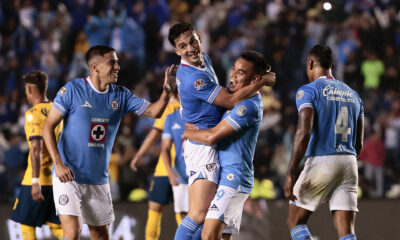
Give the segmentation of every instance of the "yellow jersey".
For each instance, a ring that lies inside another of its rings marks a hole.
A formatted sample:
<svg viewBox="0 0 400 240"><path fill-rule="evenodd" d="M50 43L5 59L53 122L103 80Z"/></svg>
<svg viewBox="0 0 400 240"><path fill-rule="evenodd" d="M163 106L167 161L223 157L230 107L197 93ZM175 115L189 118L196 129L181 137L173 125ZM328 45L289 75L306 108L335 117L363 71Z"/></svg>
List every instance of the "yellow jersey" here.
<svg viewBox="0 0 400 240"><path fill-rule="evenodd" d="M161 118L157 119L153 125L153 127L158 129L163 132L164 127L164 123L167 116L174 112L176 110L180 108L180 104L179 102L177 103L168 104ZM168 176L168 174L162 159L161 155L160 155L155 169L154 176ZM175 164L174 163L175 157L175 148L174 144L172 144L171 151L171 160L172 158L171 165Z"/></svg>
<svg viewBox="0 0 400 240"><path fill-rule="evenodd" d="M45 121L52 106L52 102L48 102L46 103L40 103L36 105L30 109L25 113L25 132L27 141L29 145L29 149L31 149L31 141L35 139L42 139L42 129ZM52 186L52 164L53 164L45 144L43 144L42 151L42 157L40 167L40 172L39 181L40 185L45 186ZM24 177L21 184L24 185L32 185L32 174L31 153L29 152L27 169L26 169ZM55 128L55 132L57 141L62 130L62 122Z"/></svg>

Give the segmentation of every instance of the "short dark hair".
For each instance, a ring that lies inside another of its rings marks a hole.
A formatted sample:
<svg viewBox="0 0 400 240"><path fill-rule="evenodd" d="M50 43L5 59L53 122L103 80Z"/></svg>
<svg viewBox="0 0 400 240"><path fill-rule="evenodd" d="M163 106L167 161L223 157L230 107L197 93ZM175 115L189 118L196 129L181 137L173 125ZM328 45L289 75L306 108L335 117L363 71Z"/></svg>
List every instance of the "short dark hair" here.
<svg viewBox="0 0 400 240"><path fill-rule="evenodd" d="M325 69L329 69L333 67L334 64L333 59L333 55L332 51L328 46L324 46L324 45L319 44L314 46L313 46L309 53L310 57L311 55L315 57L318 62L320 63L321 67Z"/></svg>
<svg viewBox="0 0 400 240"><path fill-rule="evenodd" d="M41 94L45 95L47 90L48 82L48 75L41 71L37 70L27 74L22 77L24 82L27 83L35 85L38 89L40 94Z"/></svg>
<svg viewBox="0 0 400 240"><path fill-rule="evenodd" d="M170 28L169 32L168 37L169 42L175 47L175 39L179 37L182 33L189 31L195 31L194 27L192 24L184 22L180 22L175 24Z"/></svg>
<svg viewBox="0 0 400 240"><path fill-rule="evenodd" d="M253 63L254 67L255 74L259 74L261 75L265 73L269 67L269 65L263 55L255 51L250 50L244 51L240 56L240 58L246 59L245 60Z"/></svg>
<svg viewBox="0 0 400 240"><path fill-rule="evenodd" d="M87 52L85 58L87 65L91 59L96 56L103 56L108 53L111 52L115 51L115 49L111 47L108 46L98 45L90 48Z"/></svg>

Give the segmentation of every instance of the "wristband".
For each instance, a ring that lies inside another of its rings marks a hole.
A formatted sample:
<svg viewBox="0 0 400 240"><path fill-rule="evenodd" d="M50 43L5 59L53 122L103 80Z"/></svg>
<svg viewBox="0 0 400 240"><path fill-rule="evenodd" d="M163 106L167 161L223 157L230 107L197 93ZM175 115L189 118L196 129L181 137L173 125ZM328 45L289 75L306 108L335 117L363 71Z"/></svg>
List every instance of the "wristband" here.
<svg viewBox="0 0 400 240"><path fill-rule="evenodd" d="M32 184L40 183L39 182L39 178L32 178Z"/></svg>

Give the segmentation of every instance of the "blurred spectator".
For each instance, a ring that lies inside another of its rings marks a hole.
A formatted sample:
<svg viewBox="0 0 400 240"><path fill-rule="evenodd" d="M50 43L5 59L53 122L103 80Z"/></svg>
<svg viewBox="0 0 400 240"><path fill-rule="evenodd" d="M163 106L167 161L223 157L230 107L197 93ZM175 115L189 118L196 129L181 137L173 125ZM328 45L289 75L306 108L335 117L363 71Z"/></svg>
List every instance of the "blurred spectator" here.
<svg viewBox="0 0 400 240"><path fill-rule="evenodd" d="M371 50L365 52L366 58L362 63L361 66L361 72L364 77L364 87L365 89L378 90L380 83L381 77L384 73L384 65L382 60L380 60L375 52Z"/></svg>

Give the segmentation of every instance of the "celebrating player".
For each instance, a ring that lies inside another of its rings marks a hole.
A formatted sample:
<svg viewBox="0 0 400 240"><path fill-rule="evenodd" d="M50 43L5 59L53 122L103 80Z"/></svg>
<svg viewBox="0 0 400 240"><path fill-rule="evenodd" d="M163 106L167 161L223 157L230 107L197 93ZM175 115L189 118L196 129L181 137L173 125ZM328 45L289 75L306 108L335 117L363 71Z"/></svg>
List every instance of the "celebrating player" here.
<svg viewBox="0 0 400 240"><path fill-rule="evenodd" d="M47 117L52 105L46 96L48 77L44 72L38 71L34 71L24 76L23 79L25 83L25 90L28 102L34 106L25 113L25 133L29 146L28 165L22 183L21 189L15 203L11 219L21 224L22 239L36 239L35 229L45 224L49 225L51 231L58 239L62 239L63 234L59 219L56 214L53 197L52 182L52 161L46 148L43 144L42 133L42 127ZM54 132L55 139L58 139L62 129L62 122L54 127Z"/></svg>
<svg viewBox="0 0 400 240"><path fill-rule="evenodd" d="M147 220L145 230L145 236L146 240L158 240L161 233L161 227L162 213L164 206L173 200L172 188L168 179L168 173L164 164L161 154L160 154L150 186L148 198L149 207ZM131 161L130 167L135 171L137 171L137 165L142 157L149 149L153 147L162 134L166 117L176 110L180 108L180 105L178 97L177 90L175 89L165 110L161 118L155 120L153 127L143 142L135 156ZM181 215L176 213L176 221L179 226L181 220ZM175 148L171 148L171 155L175 157Z"/></svg>
<svg viewBox="0 0 400 240"><path fill-rule="evenodd" d="M231 239L232 234L238 234L240 226L244 203L250 193L254 183L253 160L256 143L262 117L263 113L263 106L260 94L255 95L241 102L231 110L226 112L220 122L214 128L199 130L190 129L186 130L184 136L194 141L209 145L219 143L219 161L221 166L221 170L217 192L208 210L202 233L202 239L221 239L221 233L223 239ZM259 53L252 51L246 51L241 54L240 58L236 60L230 72L230 78L229 91L234 92L248 85L252 82L259 81L268 68L265 58Z"/></svg>
<svg viewBox="0 0 400 240"><path fill-rule="evenodd" d="M296 97L296 103L299 114L298 124L295 136L293 149L284 187L285 195L290 201L289 208L288 226L293 240L312 239L306 224L308 219L322 201L327 201L333 216L333 221L340 240L356 240L354 228L357 209L358 174L356 157L362 149L363 139L364 112L362 102L357 93L342 82L335 79L332 75L333 58L331 49L327 46L317 45L311 49L307 62L307 73L310 83L301 87L298 91ZM295 184L295 175L300 162L304 155L307 157L304 168Z"/></svg>
<svg viewBox="0 0 400 240"><path fill-rule="evenodd" d="M90 234L92 239L109 239L108 226L114 219L114 215L108 177L108 167L112 148L121 118L125 113L130 112L154 118L161 116L168 102L171 91L174 87L176 67L172 66L165 71L164 89L159 100L151 104L145 100L137 97L124 87L116 85L119 68L118 59L114 49L106 46L93 46L86 54L86 61L89 67L90 76L86 78L80 78L68 83L59 90L43 129L43 135L46 145L55 164L55 171L53 177L53 186L56 208L59 214L64 232L64 238L71 239L79 239L82 221L89 225ZM64 128L57 148L53 129L64 118Z"/></svg>
<svg viewBox="0 0 400 240"><path fill-rule="evenodd" d="M168 39L175 49L175 51L181 58L181 63L178 69L176 81L180 96L183 120L196 125L199 129L206 129L214 127L220 121L222 113L222 107L230 109L243 100L253 95L264 85L273 84L275 80L275 73L265 73L260 80L241 89L233 93L219 85L217 77L214 72L210 59L202 50L199 37L191 24L187 23L177 23L170 28ZM204 221L209 206L216 192L220 168L218 160L218 152L215 146L202 145L191 140L184 143L186 168L186 172L189 177L188 183L189 187L189 211L176 232L175 239L191 239L193 235Z"/></svg>

